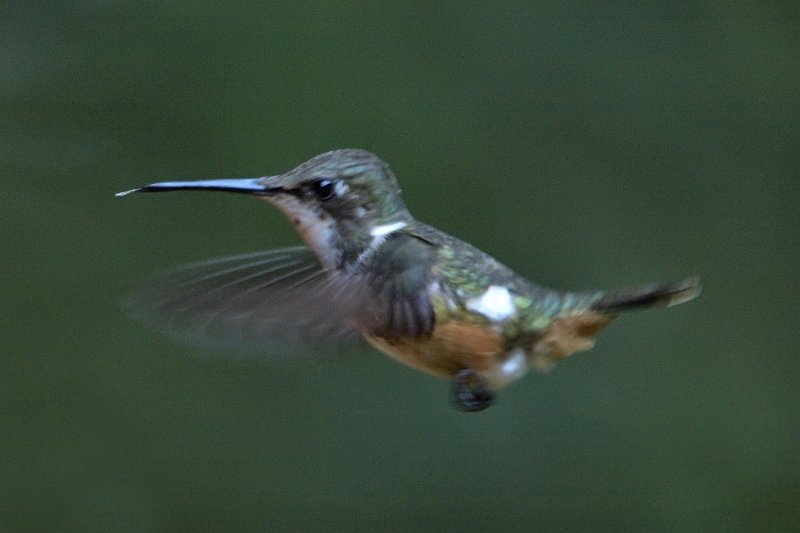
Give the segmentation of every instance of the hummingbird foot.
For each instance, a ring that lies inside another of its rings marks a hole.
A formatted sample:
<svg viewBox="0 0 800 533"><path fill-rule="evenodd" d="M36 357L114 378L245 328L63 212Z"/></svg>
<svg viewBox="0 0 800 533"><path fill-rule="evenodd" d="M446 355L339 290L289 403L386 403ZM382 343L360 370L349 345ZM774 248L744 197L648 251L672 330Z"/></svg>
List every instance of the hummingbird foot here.
<svg viewBox="0 0 800 533"><path fill-rule="evenodd" d="M494 404L496 394L488 385L485 379L478 375L474 370L466 368L461 370L453 377L452 394L452 400L455 407L460 410L466 412L475 412L483 410Z"/></svg>

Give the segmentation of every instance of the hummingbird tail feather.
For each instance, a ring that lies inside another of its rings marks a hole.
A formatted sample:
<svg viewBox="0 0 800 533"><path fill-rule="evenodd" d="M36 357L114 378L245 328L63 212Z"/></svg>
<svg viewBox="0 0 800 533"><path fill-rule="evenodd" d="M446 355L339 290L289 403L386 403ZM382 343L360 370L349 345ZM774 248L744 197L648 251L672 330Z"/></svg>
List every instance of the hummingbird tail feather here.
<svg viewBox="0 0 800 533"><path fill-rule="evenodd" d="M701 286L698 277L691 277L676 282L665 284L653 284L608 291L591 306L593 310L611 314L633 310L644 309L654 307L668 307L684 303L693 299L701 293Z"/></svg>

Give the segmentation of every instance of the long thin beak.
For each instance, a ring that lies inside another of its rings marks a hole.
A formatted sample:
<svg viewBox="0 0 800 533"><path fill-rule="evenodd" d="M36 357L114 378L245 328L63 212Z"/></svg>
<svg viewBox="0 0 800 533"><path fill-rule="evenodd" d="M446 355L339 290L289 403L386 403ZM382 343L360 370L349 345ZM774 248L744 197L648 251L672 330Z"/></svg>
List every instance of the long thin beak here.
<svg viewBox="0 0 800 533"><path fill-rule="evenodd" d="M265 196L272 195L282 191L281 187L271 187L264 185L263 178L243 178L241 179L220 179L189 181L160 182L151 184L138 188L116 193L118 197L125 196L131 193L138 192L161 192L194 190L231 192Z"/></svg>

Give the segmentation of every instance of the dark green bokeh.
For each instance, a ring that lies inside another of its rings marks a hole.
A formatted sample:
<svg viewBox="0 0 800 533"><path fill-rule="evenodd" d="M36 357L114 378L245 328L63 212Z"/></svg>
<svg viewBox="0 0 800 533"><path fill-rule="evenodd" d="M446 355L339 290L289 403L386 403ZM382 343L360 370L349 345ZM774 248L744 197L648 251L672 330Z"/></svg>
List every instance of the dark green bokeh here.
<svg viewBox="0 0 800 533"><path fill-rule="evenodd" d="M800 360L798 346L800 239L800 22L796 3L734 1L636 4L508 2L497 5L415 2L226 4L92 3L24 3L8 6L0 24L0 186L2 194L2 356L0 360L0 530L157 531L216 530L616 530L791 530L800 522ZM595 351L565 362L548 375L532 375L504 392L497 407L477 415L461 415L446 404L447 383L408 370L373 352L285 365L207 356L143 330L120 312L117 298L149 274L176 263L298 242L289 224L261 202L233 195L180 194L117 199L112 194L153 180L249 176L281 172L320 152L342 147L368 148L392 164L403 185L406 202L418 217L477 245L534 280L559 288L595 288L700 274L706 289L700 300L676 309L625 316L604 333Z"/></svg>

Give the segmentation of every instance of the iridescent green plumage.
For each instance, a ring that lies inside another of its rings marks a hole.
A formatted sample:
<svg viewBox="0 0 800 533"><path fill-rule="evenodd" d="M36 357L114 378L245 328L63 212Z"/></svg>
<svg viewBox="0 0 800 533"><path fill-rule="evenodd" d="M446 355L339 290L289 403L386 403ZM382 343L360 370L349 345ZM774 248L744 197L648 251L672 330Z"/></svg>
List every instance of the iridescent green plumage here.
<svg viewBox="0 0 800 533"><path fill-rule="evenodd" d="M572 353L592 347L594 335L619 312L639 308L672 305L688 301L700 292L696 278L666 285L652 285L618 291L560 292L536 285L469 244L415 220L404 206L396 179L387 165L372 154L361 150L336 150L316 157L282 175L246 179L156 183L130 192L153 192L175 190L221 190L258 195L278 207L293 222L311 250L295 248L199 264L164 277L139 297L137 305L157 322L170 323L171 329L192 331L192 335L249 337L268 341L295 327L301 335L356 333L387 354L414 368L453 379L455 404L466 411L480 410L491 404L495 390L519 378L532 366L543 368Z"/></svg>

